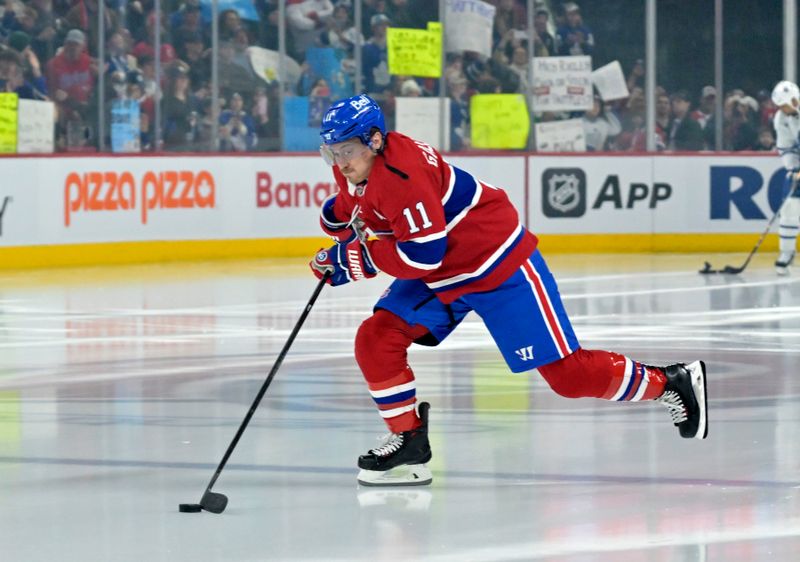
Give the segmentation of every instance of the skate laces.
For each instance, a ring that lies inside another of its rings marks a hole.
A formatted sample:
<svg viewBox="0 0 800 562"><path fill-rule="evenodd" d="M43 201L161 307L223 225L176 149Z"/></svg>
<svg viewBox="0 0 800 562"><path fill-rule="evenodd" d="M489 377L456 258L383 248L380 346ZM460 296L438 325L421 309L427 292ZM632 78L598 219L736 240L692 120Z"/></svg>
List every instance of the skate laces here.
<svg viewBox="0 0 800 562"><path fill-rule="evenodd" d="M678 392L670 390L663 393L665 394L655 399L667 408L671 416L674 423L677 424L685 421L688 419L686 407L683 400L678 393Z"/></svg>
<svg viewBox="0 0 800 562"><path fill-rule="evenodd" d="M399 450L403 445L403 438L402 434L389 433L379 438L384 443L381 446L370 450L371 453L377 456L387 456Z"/></svg>

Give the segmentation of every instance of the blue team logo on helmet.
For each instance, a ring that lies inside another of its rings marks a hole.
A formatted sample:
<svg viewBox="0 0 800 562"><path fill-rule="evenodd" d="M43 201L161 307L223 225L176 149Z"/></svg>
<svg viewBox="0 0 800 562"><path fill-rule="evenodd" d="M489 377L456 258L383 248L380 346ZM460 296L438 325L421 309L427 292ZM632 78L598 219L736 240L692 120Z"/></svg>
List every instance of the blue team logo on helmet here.
<svg viewBox="0 0 800 562"><path fill-rule="evenodd" d="M369 144L370 134L373 128L377 128L382 134L386 135L386 128L383 113L376 101L365 94L362 94L334 102L326 113L322 121L320 133L323 144L328 145L338 143L353 138L358 138L365 144Z"/></svg>

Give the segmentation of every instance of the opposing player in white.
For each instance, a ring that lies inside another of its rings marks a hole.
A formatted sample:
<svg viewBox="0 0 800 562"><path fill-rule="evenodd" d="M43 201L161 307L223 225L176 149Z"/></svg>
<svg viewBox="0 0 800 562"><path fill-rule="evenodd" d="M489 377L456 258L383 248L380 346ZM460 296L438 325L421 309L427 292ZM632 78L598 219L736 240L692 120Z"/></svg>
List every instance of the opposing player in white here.
<svg viewBox="0 0 800 562"><path fill-rule="evenodd" d="M795 186L800 176L800 90L797 85L789 81L781 81L773 88L772 101L779 108L774 117L774 125L776 132L776 145L787 172L784 184L783 196L786 197ZM796 241L800 227L800 189L795 189L782 208L779 221L779 255L775 263L776 270L779 275L787 275L796 253Z"/></svg>

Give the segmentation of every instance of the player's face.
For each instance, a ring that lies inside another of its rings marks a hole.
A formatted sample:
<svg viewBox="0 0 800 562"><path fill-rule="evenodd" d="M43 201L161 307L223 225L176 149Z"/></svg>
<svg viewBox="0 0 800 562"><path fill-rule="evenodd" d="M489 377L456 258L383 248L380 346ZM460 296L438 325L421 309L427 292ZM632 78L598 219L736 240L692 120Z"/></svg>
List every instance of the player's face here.
<svg viewBox="0 0 800 562"><path fill-rule="evenodd" d="M334 164L338 165L341 172L351 183L356 184L366 180L369 175L374 157L374 153L358 139L350 139L350 140L328 146L322 147L323 156L330 165Z"/></svg>

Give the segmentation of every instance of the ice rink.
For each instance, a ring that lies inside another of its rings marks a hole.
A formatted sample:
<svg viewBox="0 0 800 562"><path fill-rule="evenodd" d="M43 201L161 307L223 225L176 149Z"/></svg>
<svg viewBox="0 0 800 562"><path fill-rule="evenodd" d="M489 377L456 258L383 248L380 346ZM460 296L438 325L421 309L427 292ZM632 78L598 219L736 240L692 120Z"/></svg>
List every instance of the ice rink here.
<svg viewBox="0 0 800 562"><path fill-rule="evenodd" d="M178 503L197 502L316 284L303 260L76 269L0 274L0 558L5 562L220 561L305 560L328 561L492 561L715 562L800 561L800 275L778 278L771 267L774 254L759 255L740 276L702 276L696 272L708 257L716 267L741 264L745 255L547 256L583 347L615 350L655 365L703 358L709 367L709 439L681 440L664 407L654 403L618 404L589 399L569 400L553 394L536 372L511 375L479 319L472 315L439 349L412 348L411 363L417 373L419 398L431 402L432 487L389 490L357 487L355 462L385 432L352 357L354 331L390 280L385 276L339 288L325 288L215 488L231 499L224 515L178 513Z"/></svg>

